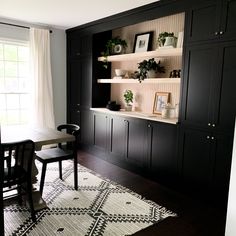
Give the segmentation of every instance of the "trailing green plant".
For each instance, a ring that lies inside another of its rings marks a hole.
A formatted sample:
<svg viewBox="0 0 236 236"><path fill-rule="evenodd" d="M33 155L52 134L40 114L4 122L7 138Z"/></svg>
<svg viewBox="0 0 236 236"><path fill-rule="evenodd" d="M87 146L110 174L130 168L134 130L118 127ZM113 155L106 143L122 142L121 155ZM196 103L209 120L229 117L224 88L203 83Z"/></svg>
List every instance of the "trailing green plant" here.
<svg viewBox="0 0 236 236"><path fill-rule="evenodd" d="M140 82L146 78L147 78L147 72L151 70L152 70L156 71L154 72L165 73L165 69L163 65L162 67L160 61L158 62L156 62L154 58L152 58L148 60L143 60L142 62L138 63L138 67L139 71L136 71L134 75L137 78L134 78L139 80L139 82Z"/></svg>
<svg viewBox="0 0 236 236"><path fill-rule="evenodd" d="M129 104L133 102L133 92L130 90L125 90L124 94L123 97L124 95L124 99L127 105L128 104Z"/></svg>
<svg viewBox="0 0 236 236"><path fill-rule="evenodd" d="M107 57L110 55L114 54L113 51L113 49L115 45L119 45L123 46L124 50L127 46L127 42L119 37L118 35L117 37L111 38L113 39L108 40L105 46L105 51L100 54L104 57L103 63L104 62L103 66L107 69L108 65Z"/></svg>
<svg viewBox="0 0 236 236"><path fill-rule="evenodd" d="M173 32L169 33L171 32L164 32L160 33L157 40L158 42L158 46L163 46L165 42L167 36L168 37L173 37L177 39L177 37L175 37Z"/></svg>

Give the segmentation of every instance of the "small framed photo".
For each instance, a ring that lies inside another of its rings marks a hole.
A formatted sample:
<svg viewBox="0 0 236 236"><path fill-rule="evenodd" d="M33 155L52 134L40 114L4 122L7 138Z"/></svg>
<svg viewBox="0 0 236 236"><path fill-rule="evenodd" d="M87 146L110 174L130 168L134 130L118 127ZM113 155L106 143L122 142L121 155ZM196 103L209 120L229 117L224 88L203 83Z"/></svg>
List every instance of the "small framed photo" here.
<svg viewBox="0 0 236 236"><path fill-rule="evenodd" d="M133 51L134 53L141 52L145 52L149 50L151 50L151 46L152 40L153 32L145 32L147 33L137 34L135 36L134 47Z"/></svg>
<svg viewBox="0 0 236 236"><path fill-rule="evenodd" d="M165 105L169 102L170 98L170 93L166 92L156 92L155 95L153 110L153 113L156 114L161 114L161 113L163 106L164 105Z"/></svg>

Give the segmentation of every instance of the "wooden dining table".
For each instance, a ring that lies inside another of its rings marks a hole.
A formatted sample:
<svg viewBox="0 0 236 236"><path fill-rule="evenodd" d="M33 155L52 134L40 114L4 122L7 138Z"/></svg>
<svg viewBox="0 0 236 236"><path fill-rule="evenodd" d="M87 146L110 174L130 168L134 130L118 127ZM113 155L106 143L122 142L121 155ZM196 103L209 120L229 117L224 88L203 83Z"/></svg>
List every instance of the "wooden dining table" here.
<svg viewBox="0 0 236 236"><path fill-rule="evenodd" d="M73 141L76 139L73 135L58 131L56 129L42 128L37 128L28 126L20 125L14 125L10 126L1 126L1 142L4 143L15 142L24 140L28 139L32 140L35 144L35 149L36 151L40 150L45 147L43 146L50 145L65 142ZM44 208L47 207L47 206L40 193L37 188L34 188L33 195L33 199L35 210L39 210ZM34 184L38 182L37 177L38 171L34 161L33 160L32 175L32 183Z"/></svg>

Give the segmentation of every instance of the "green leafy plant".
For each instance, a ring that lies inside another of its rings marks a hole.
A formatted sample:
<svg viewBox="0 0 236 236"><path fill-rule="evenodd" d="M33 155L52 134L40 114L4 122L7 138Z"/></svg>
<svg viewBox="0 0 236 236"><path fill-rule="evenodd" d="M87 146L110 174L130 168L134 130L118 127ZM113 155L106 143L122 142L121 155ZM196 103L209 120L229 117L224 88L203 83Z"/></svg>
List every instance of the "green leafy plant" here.
<svg viewBox="0 0 236 236"><path fill-rule="evenodd" d="M162 67L159 60L159 62L156 62L154 58L152 58L148 60L143 60L142 62L138 63L138 69L140 70L135 72L136 79L139 79L139 83L140 82L146 78L147 78L147 72L151 70L152 70L156 71L154 72L165 73L165 69L163 65Z"/></svg>
<svg viewBox="0 0 236 236"><path fill-rule="evenodd" d="M108 64L107 57L110 55L114 54L114 48L116 45L120 45L123 46L124 50L127 46L127 42L119 37L119 36L116 37L111 39L107 41L107 42L105 46L105 51L100 54L104 57L104 65L103 65L107 70Z"/></svg>
<svg viewBox="0 0 236 236"><path fill-rule="evenodd" d="M124 99L127 105L128 104L129 104L133 102L133 92L130 90L125 90L124 94L123 97L124 95Z"/></svg>
<svg viewBox="0 0 236 236"><path fill-rule="evenodd" d="M177 39L177 37L175 37L173 32L169 33L171 32L163 32L161 33L160 33L157 40L158 42L158 46L164 46L166 38L167 37L173 37Z"/></svg>

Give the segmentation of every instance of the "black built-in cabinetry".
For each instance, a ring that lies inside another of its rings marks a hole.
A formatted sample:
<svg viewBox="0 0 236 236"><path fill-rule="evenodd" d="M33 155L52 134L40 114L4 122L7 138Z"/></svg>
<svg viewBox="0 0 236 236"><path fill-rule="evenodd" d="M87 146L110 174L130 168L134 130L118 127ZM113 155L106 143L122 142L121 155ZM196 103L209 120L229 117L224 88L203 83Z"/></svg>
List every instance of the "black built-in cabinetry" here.
<svg viewBox="0 0 236 236"><path fill-rule="evenodd" d="M236 80L234 79L236 64L236 29L235 25L236 15L236 1L206 1L192 7L187 13L187 35L185 43L184 66L184 74L182 86L182 90L179 144L179 168L180 178L183 189L195 194L214 199L221 199L226 205L231 163L233 132L235 122L236 106Z"/></svg>
<svg viewBox="0 0 236 236"><path fill-rule="evenodd" d="M81 124L81 144L89 150L95 151L97 155L107 160L125 167L129 167L142 171L139 173L149 173L159 181L170 183L178 189L182 186L184 191L209 196L218 192L215 196L221 195L226 199L230 172L232 145L236 108L236 95L235 91L236 85L235 75L236 41L236 0L222 0L192 1L184 0L176 1L169 0L158 2L79 27L67 31L68 59L67 64L68 122ZM97 84L97 78L110 78L110 68L105 71L96 59L104 49L107 39L111 38L113 29L177 13L185 11L184 47L181 84L180 113L179 124L173 125L96 112L88 110L92 107L104 107L110 98L110 86L106 84ZM81 49L84 49L85 56L81 56Z"/></svg>

